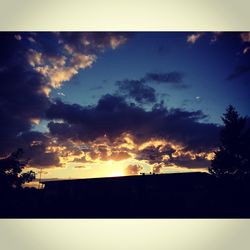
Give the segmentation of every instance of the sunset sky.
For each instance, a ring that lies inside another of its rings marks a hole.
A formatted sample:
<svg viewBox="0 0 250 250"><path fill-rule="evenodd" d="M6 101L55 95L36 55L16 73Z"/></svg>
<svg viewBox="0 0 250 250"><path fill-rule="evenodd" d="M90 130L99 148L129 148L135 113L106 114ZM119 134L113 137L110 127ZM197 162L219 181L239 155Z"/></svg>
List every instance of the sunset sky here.
<svg viewBox="0 0 250 250"><path fill-rule="evenodd" d="M219 145L218 135L221 124L221 117L230 103L234 106L242 116L250 115L250 32L138 32L132 33L104 32L100 33L68 32L43 33L39 32L14 32L8 33L0 32L0 39L0 121L0 156L5 157L18 148L24 148L24 158L30 159L27 168L38 172L42 168L42 178L82 178L138 174L142 172L166 173L188 171L205 171L210 164L214 151Z"/></svg>

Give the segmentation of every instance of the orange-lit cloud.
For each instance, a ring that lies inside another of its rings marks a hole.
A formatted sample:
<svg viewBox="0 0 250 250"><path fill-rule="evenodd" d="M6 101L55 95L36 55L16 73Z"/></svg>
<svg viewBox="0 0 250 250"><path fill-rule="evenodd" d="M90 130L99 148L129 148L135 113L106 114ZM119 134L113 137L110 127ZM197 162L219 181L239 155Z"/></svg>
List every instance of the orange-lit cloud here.
<svg viewBox="0 0 250 250"><path fill-rule="evenodd" d="M107 163L122 162L129 160L131 162L124 171L125 174L136 174L140 171L144 171L142 166L147 166L154 173L160 173L165 171L168 167L172 167L197 168L205 169L214 156L214 152L194 152L186 149L185 146L178 144L174 142L168 141L162 139L152 138L142 143L136 142L136 139L131 135L127 133L123 133L121 136L112 141L105 136L97 138L96 140L87 142L83 144L82 142L73 142L73 141L60 145L56 141L46 148L46 153L56 153L60 159L60 163L62 166L73 165L77 168L89 168L93 167L93 172L96 166L106 166ZM117 165L125 167L124 163L121 165Z"/></svg>
<svg viewBox="0 0 250 250"><path fill-rule="evenodd" d="M143 169L143 167L139 165L128 165L124 170L125 175L136 175L140 174L140 173Z"/></svg>
<svg viewBox="0 0 250 250"><path fill-rule="evenodd" d="M47 89L55 88L59 88L63 82L68 81L75 75L79 72L80 69L84 69L91 66L96 59L96 55L88 55L77 53L73 54L69 59L64 56L47 56L31 48L28 53L27 58L29 63L34 69L34 70L38 72L46 78L48 79L49 83ZM50 94L47 90L46 95Z"/></svg>
<svg viewBox="0 0 250 250"><path fill-rule="evenodd" d="M41 52L39 52L33 49L29 49L28 51L27 58L30 65L35 68L36 67L40 65L43 65L44 64L44 60Z"/></svg>
<svg viewBox="0 0 250 250"><path fill-rule="evenodd" d="M68 176L75 176L74 178L81 178L85 176L93 177L131 175L137 175L141 173L153 173L157 174L169 172L192 171L199 169L199 171L206 171L207 165L214 156L214 152L194 152L186 149L185 146L167 140L152 138L143 142L137 141L135 137L128 133L124 133L115 139L111 140L105 136L97 138L96 140L84 142L76 142L68 140L67 142L61 142L56 139L51 139L46 149L46 154L55 154L59 159L60 168L55 171L52 165L45 171L49 172L48 178L58 176L54 173L60 173L60 171ZM32 147L40 146L42 142L38 141L32 141ZM31 168L39 174L39 168ZM79 176L77 177L77 171L79 171Z"/></svg>
<svg viewBox="0 0 250 250"><path fill-rule="evenodd" d="M125 36L121 35L117 36L111 36L110 39L110 46L113 48L111 49L115 49L119 46L127 42L127 38Z"/></svg>
<svg viewBox="0 0 250 250"><path fill-rule="evenodd" d="M112 34L107 33L106 35L94 36L90 33L81 33L77 33L77 37L77 39L70 40L65 33L55 33L55 37L59 40L58 41L59 46L62 46L62 52L58 54L51 55L51 54L41 50L29 49L27 53L27 58L28 62L33 69L38 72L47 79L48 83L41 91L43 93L48 97L52 88L60 88L63 82L69 81L72 77L79 73L79 70L84 69L91 66L95 62L97 58L97 54L98 50L102 52L108 47L115 49L128 41L126 35ZM32 37L28 37L28 40L33 43L37 41ZM19 40L21 39L21 35L15 35L15 39ZM72 36L76 35L75 33Z"/></svg>
<svg viewBox="0 0 250 250"><path fill-rule="evenodd" d="M40 119L38 118L32 118L30 119L32 124L35 125L39 125L40 121Z"/></svg>
<svg viewBox="0 0 250 250"><path fill-rule="evenodd" d="M187 37L187 42L193 44L194 44L205 34L203 33L195 33L197 34L192 34Z"/></svg>

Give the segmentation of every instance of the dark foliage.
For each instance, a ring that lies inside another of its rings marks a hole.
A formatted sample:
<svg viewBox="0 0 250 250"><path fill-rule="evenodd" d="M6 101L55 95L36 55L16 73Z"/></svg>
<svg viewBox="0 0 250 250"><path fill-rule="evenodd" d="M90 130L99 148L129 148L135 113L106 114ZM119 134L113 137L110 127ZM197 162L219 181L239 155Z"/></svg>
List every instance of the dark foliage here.
<svg viewBox="0 0 250 250"><path fill-rule="evenodd" d="M14 152L8 156L4 158L0 159L0 191L5 191L9 190L13 188L21 188L24 183L32 181L35 177L35 173L32 171L27 172L23 172L23 168L27 163L27 161L21 160L21 158L23 151L22 149L18 149L18 150Z"/></svg>
<svg viewBox="0 0 250 250"><path fill-rule="evenodd" d="M250 171L250 130L247 124L247 118L240 116L233 106L230 105L227 110L227 112L223 115L222 119L224 123L224 127L222 129L220 134L220 138L221 144L218 151L215 152L215 157L208 171L218 177L237 177L235 178L249 177Z"/></svg>

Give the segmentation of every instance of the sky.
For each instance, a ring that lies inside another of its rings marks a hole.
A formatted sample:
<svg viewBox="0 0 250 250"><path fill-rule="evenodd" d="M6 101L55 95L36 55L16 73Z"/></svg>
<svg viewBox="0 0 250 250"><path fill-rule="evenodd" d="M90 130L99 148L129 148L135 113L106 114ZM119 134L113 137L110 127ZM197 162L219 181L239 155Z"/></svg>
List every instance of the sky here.
<svg viewBox="0 0 250 250"><path fill-rule="evenodd" d="M1 119L0 128L0 158L5 157L18 148L24 148L24 158L30 159L26 169L41 172L44 179L57 178L87 178L126 175L134 175L142 173L165 173L189 171L207 171L214 152L219 145L219 132L222 125L221 117L230 103L243 116L249 116L250 110L249 100L250 96L250 32L91 32L0 32L0 113Z"/></svg>

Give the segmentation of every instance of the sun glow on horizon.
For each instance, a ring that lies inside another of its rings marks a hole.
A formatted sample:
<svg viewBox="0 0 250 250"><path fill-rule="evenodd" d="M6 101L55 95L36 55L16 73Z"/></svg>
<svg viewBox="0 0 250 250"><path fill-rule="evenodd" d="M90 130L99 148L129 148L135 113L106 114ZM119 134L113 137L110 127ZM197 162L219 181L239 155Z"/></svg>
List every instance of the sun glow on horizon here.
<svg viewBox="0 0 250 250"><path fill-rule="evenodd" d="M125 176L124 171L120 170L116 170L116 171L111 172L110 176L113 177Z"/></svg>

